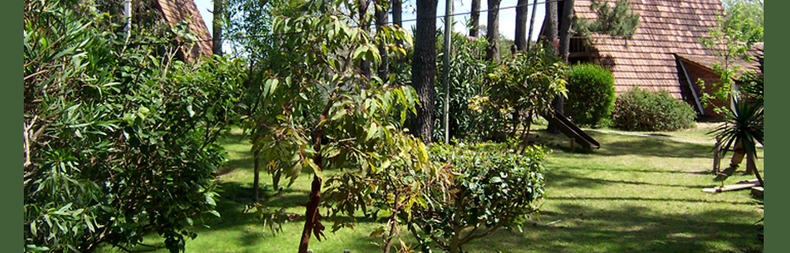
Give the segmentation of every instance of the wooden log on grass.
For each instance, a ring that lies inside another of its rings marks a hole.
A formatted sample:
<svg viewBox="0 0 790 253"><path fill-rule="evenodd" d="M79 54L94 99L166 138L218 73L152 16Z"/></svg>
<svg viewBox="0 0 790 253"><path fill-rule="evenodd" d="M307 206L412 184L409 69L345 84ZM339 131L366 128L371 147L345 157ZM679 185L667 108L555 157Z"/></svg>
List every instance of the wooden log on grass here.
<svg viewBox="0 0 790 253"><path fill-rule="evenodd" d="M750 189L750 188L760 186L760 182L750 182L751 180L748 182L744 183L740 183L732 185L729 185L721 187L707 188L701 190L704 192L708 192L712 193L721 192L733 191L737 190Z"/></svg>

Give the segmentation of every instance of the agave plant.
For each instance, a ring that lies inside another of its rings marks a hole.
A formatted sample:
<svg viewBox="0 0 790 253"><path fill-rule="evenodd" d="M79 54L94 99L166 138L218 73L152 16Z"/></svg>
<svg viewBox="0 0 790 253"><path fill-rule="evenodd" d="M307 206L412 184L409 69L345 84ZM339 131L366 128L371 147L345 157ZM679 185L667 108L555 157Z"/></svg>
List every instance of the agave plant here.
<svg viewBox="0 0 790 253"><path fill-rule="evenodd" d="M753 172L762 186L763 181L755 167L754 162L757 153L756 146L757 143L763 144L764 134L763 120L764 118L764 108L762 100L752 101L742 99L735 102L725 116L725 123L710 133L715 135L718 141L715 147L716 150L721 150L723 157L732 146L735 153L732 158L730 166L717 175L715 180L722 181L734 173L740 163L745 155L747 159L747 172Z"/></svg>

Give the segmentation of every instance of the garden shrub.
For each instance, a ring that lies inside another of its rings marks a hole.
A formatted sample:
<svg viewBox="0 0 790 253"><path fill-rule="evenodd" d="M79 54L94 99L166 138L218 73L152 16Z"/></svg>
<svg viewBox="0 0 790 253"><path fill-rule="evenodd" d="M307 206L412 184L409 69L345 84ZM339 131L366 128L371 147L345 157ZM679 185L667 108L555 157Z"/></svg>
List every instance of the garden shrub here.
<svg viewBox="0 0 790 253"><path fill-rule="evenodd" d="M429 249L431 244L450 252L461 252L462 245L474 239L481 238L500 228L521 230L528 219L528 215L537 212L544 195L544 169L543 161L548 153L541 147L528 147L523 154L516 154L507 151L503 144L491 144L495 148L478 146L462 147L436 144L431 148L431 156L434 163L452 176L451 183L443 185L436 183L429 184L427 204L416 208L411 212L412 218L407 225L424 249Z"/></svg>
<svg viewBox="0 0 790 253"><path fill-rule="evenodd" d="M595 127L606 125L609 117L614 106L615 98L614 77L610 71L598 65L587 63L571 66L568 72L568 81L567 85L568 93L568 98L565 103L565 111L567 116L571 116L575 124Z"/></svg>
<svg viewBox="0 0 790 253"><path fill-rule="evenodd" d="M488 44L485 39L469 40L466 36L453 32L452 41L453 54L450 62L449 83L450 102L449 115L450 137L458 139L481 140L489 136L490 132L488 126L484 121L492 119L490 117L480 118L470 108L470 99L476 96L481 96L485 94L485 90L482 86L486 75L487 63L483 60L486 48ZM435 91L433 141L444 141L444 93L444 64L442 56L445 52L443 44L437 44L437 50L439 54L436 58L437 64ZM442 42L443 38L437 38L437 42Z"/></svg>
<svg viewBox="0 0 790 253"><path fill-rule="evenodd" d="M241 62L217 57L196 63L185 63L175 59L176 45L189 42L190 36L184 36L187 25L155 27L149 30L134 28L129 41L120 25L109 22L108 16L87 2L46 1L26 1L24 43L24 141L25 153L24 176L24 238L27 251L89 252L104 244L129 249L142 242L142 237L153 232L162 235L170 252L182 250L186 238L197 236L190 227L205 214L220 215L215 211L216 185L213 174L225 161L224 152L215 140L235 114L243 74ZM175 34L182 34L180 43Z"/></svg>
<svg viewBox="0 0 790 253"><path fill-rule="evenodd" d="M663 91L656 93L638 88L634 88L619 96L616 101L613 116L613 122L615 127L620 129L634 131L670 131L694 127L696 113L690 105L682 101L672 98L667 91Z"/></svg>

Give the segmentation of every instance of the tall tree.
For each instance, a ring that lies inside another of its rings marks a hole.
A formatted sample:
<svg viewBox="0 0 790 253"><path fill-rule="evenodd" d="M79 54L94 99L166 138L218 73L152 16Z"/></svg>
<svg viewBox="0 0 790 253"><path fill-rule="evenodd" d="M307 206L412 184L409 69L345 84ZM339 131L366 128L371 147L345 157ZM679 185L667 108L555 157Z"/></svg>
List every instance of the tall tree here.
<svg viewBox="0 0 790 253"><path fill-rule="evenodd" d="M223 0L213 0L213 7L212 32L213 54L218 55L222 55L222 26L221 19L222 21Z"/></svg>
<svg viewBox="0 0 790 253"><path fill-rule="evenodd" d="M388 19L388 13L389 5L386 0L376 0L374 4L375 4L375 17L377 33L379 33L379 36L384 36L382 31L383 27L387 25ZM384 41L385 40L380 39L377 41L378 45L378 49L381 55L381 62L379 65L377 74L381 79L386 81L389 74L389 59Z"/></svg>
<svg viewBox="0 0 790 253"><path fill-rule="evenodd" d="M472 0L471 11L471 26L469 32L469 36L474 37L478 37L479 35L479 26L480 4L481 4L480 0Z"/></svg>
<svg viewBox="0 0 790 253"><path fill-rule="evenodd" d="M486 36L489 43L489 46L486 51L486 60L498 62L500 58L499 49L499 33L498 28L499 26L498 17L501 0L488 0L488 19L487 32Z"/></svg>
<svg viewBox="0 0 790 253"><path fill-rule="evenodd" d="M420 137L426 143L431 143L434 118L434 80L436 73L436 15L438 0L416 0L417 14L416 31L414 43L414 49L412 65L412 84L416 91L420 101L417 107L417 115L412 124L412 130L415 135Z"/></svg>
<svg viewBox="0 0 790 253"><path fill-rule="evenodd" d="M516 9L515 44L517 50L526 51L528 41L527 40L526 30L527 16L529 7L528 4L528 0L518 0Z"/></svg>

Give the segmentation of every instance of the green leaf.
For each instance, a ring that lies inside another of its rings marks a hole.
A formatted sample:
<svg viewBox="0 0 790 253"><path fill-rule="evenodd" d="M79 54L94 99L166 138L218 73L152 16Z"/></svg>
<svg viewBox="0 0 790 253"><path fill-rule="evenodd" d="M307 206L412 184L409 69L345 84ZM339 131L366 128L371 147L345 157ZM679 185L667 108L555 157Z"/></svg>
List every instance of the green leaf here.
<svg viewBox="0 0 790 253"><path fill-rule="evenodd" d="M31 222L30 227L31 232L34 237L37 237L37 229L36 225L37 223L38 222L35 221Z"/></svg>
<svg viewBox="0 0 790 253"><path fill-rule="evenodd" d="M369 49L369 47L365 46L360 46L356 48L352 55L353 59L356 60L362 60L362 57L359 56L363 54L363 53L367 53L367 52Z"/></svg>
<svg viewBox="0 0 790 253"><path fill-rule="evenodd" d="M371 237L378 237L382 235L385 231L385 230L384 226L381 226L377 228L368 236Z"/></svg>
<svg viewBox="0 0 790 253"><path fill-rule="evenodd" d="M341 108L335 112L330 119L332 121L336 121L343 117L347 115L347 111L346 110Z"/></svg>
<svg viewBox="0 0 790 253"><path fill-rule="evenodd" d="M366 141L372 140L370 139L374 136L375 136L379 129L375 123L371 123L367 130L367 134L365 138Z"/></svg>
<svg viewBox="0 0 790 253"><path fill-rule="evenodd" d="M34 245L28 244L30 245L26 245L26 248L31 251L36 252L41 252L50 251L50 248L49 248L45 246L40 246Z"/></svg>
<svg viewBox="0 0 790 253"><path fill-rule="evenodd" d="M193 110L192 104L188 105L186 109L189 114L190 117L192 117L196 114L195 113Z"/></svg>
<svg viewBox="0 0 790 253"><path fill-rule="evenodd" d="M216 203L212 196L210 194L206 194L206 203L212 206L216 206Z"/></svg>
<svg viewBox="0 0 790 253"><path fill-rule="evenodd" d="M310 159L305 159L304 162L307 166L311 168L315 175L319 177L319 178L323 180L324 179L324 175L320 167L317 165Z"/></svg>

